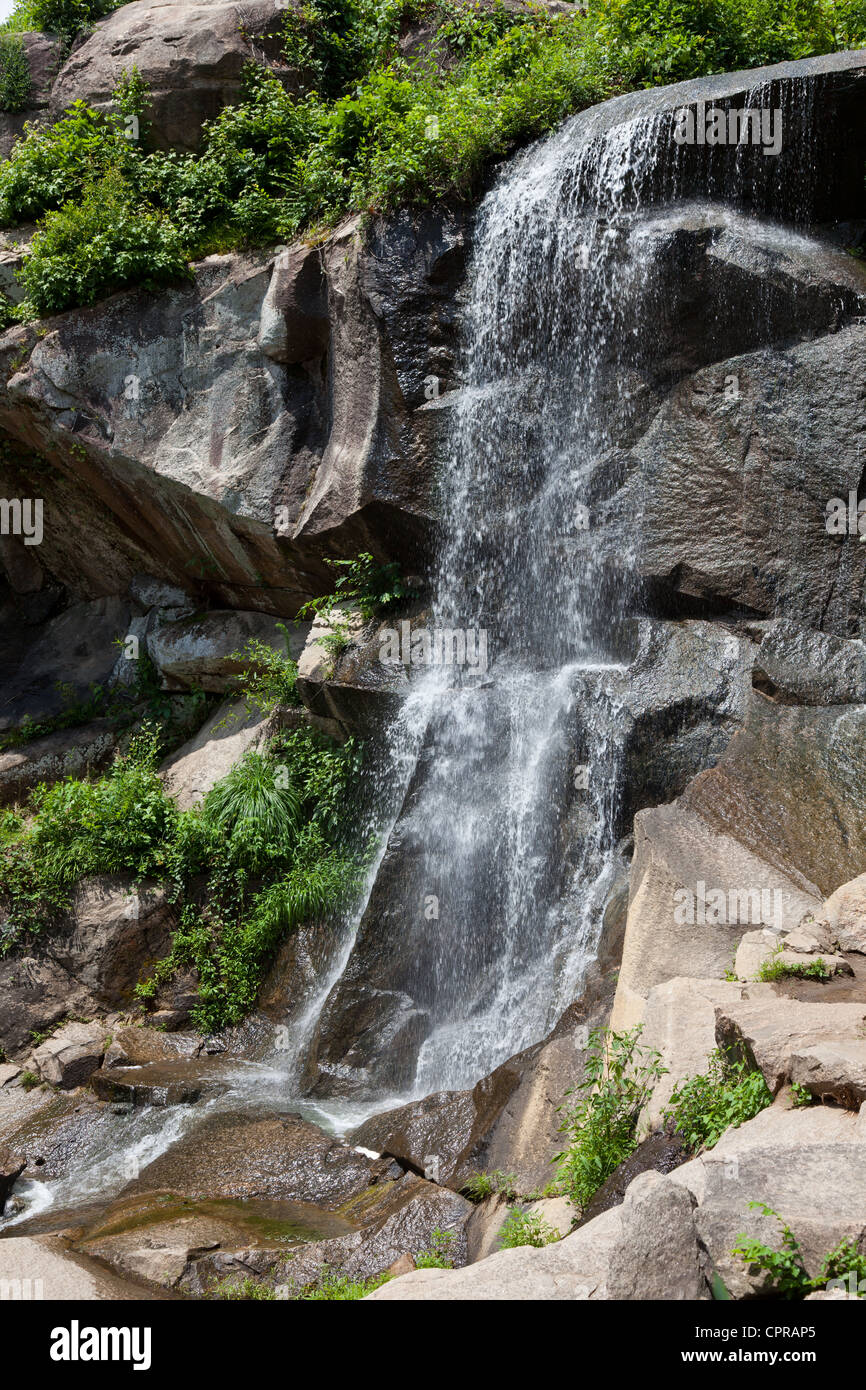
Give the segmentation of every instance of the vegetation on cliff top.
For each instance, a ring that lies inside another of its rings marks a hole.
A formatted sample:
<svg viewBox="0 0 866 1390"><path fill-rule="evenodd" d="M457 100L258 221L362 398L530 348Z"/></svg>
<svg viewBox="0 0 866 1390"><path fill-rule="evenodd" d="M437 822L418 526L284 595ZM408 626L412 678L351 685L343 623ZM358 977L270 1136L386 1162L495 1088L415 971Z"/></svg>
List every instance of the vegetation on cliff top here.
<svg viewBox="0 0 866 1390"><path fill-rule="evenodd" d="M186 258L233 247L290 240L302 230L321 231L351 212L371 213L475 193L488 162L552 128L569 114L621 91L866 44L866 0L588 0L586 11L561 16L531 5L519 10L438 0L313 0L281 17L285 57L299 77L301 92L289 93L269 69L249 64L243 99L207 123L199 154L147 151L147 93L134 72L120 86L114 115L98 115L79 104L49 131L30 130L0 169L0 221L44 219L23 273L27 299L18 316L47 315L132 283L158 284L184 273ZM25 0L32 22L67 26L103 0ZM428 37L419 57L401 56L396 38L407 19L424 24ZM130 114L141 120L141 140L125 139Z"/></svg>

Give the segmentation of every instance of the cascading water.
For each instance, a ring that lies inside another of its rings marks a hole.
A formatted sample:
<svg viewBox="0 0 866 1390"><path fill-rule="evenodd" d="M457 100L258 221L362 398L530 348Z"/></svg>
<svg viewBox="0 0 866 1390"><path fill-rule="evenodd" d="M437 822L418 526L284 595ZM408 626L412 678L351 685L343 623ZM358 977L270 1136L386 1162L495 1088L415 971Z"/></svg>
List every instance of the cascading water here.
<svg viewBox="0 0 866 1390"><path fill-rule="evenodd" d="M440 492L442 525L432 625L438 631L488 635L489 663L484 671L433 666L407 704L391 742L419 751L419 762L390 847L402 864L368 908L375 934L380 914L401 920L410 943L405 970L383 972L406 1021L389 1026L380 1061L359 1069L360 1087L320 1092L368 1101L414 1095L471 1085L503 1059L542 1037L576 995L596 953L606 901L623 865L618 846L623 723L618 717L636 610L636 546L642 507L640 471L622 464L674 380L703 362L678 356L684 316L706 313L702 303L671 302L671 257L684 223L741 244L753 237L749 218L707 198L771 206L774 186L763 149L684 150L673 140L674 114L634 97L613 122L608 107L584 113L510 163L478 210L463 321L462 383L451 407L450 446ZM747 348L763 341L769 317L758 291L750 315L723 289L703 331L703 361L715 360L715 342ZM782 109L787 131L802 130L812 96L794 81L783 88L763 86L741 98L745 107ZM814 173L808 151L785 172L789 217L808 207ZM773 258L800 237L761 221L753 236ZM338 986L331 1000L335 1016L347 1003ZM670 227L658 206L678 205Z"/></svg>

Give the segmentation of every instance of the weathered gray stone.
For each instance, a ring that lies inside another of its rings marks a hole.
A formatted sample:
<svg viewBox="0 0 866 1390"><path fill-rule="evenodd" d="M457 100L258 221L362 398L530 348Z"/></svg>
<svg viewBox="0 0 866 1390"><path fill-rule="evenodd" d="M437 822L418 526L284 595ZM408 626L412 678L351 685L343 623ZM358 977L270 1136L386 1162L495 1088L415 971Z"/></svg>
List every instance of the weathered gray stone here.
<svg viewBox="0 0 866 1390"><path fill-rule="evenodd" d="M255 663L245 658L231 659L234 653L242 652L250 641L260 642L281 654L296 659L302 652L308 629L307 625L288 625L288 653L286 636L277 626L274 618L264 613L225 610L210 612L202 616L174 621L159 620L150 628L147 639L149 655L165 681L172 687L197 685L206 690L222 692L236 688L238 675L245 669L255 669Z"/></svg>
<svg viewBox="0 0 866 1390"><path fill-rule="evenodd" d="M790 1081L803 1086L814 1096L823 1101L830 1101L851 1110L858 1110L866 1097L866 1039L842 1039L836 1041L804 1045L802 1051L792 1053L790 1061Z"/></svg>
<svg viewBox="0 0 866 1390"><path fill-rule="evenodd" d="M0 960L0 1043L13 1054L26 1046L31 1032L45 1030L72 1013L90 1016L129 1006L142 972L170 949L173 918L163 891L145 882L133 888L126 880L116 877L82 881L74 891L71 914L39 938L26 953L14 952Z"/></svg>
<svg viewBox="0 0 866 1390"><path fill-rule="evenodd" d="M606 1284L610 1259L623 1227L618 1208L607 1212L565 1239L542 1248L520 1247L500 1251L461 1270L417 1270L372 1292L365 1301L444 1300L490 1301L513 1300L598 1300L607 1297Z"/></svg>
<svg viewBox="0 0 866 1390"><path fill-rule="evenodd" d="M167 790L182 811L198 803L243 757L246 752L259 746L268 728L268 721L261 713L241 700L222 702L196 734L166 759L159 767Z"/></svg>
<svg viewBox="0 0 866 1390"><path fill-rule="evenodd" d="M809 929L822 930L835 940L843 951L866 953L866 874L862 874L837 888L827 899L816 918L814 925L808 924Z"/></svg>
<svg viewBox="0 0 866 1390"><path fill-rule="evenodd" d="M136 67L153 95L144 116L150 126L146 137L160 147L196 148L203 122L217 115L225 105L237 103L242 95L241 73L245 62L264 61L288 81L297 76L280 59L279 12L272 0L248 0L241 14L232 0L194 0L190 3L166 3L162 0L136 0L99 23L63 66L52 91L52 108L56 113L79 99L100 110L112 110L112 93L123 71Z"/></svg>
<svg viewBox="0 0 866 1390"><path fill-rule="evenodd" d="M105 1031L101 1026L74 1022L66 1025L34 1051L33 1059L43 1080L64 1089L72 1089L84 1084L101 1064L105 1049Z"/></svg>
<svg viewBox="0 0 866 1390"><path fill-rule="evenodd" d="M25 800L28 793L39 783L51 784L68 777L82 777L102 770L109 762L116 748L116 734L106 721L95 721L79 727L56 731L0 754L0 804Z"/></svg>
<svg viewBox="0 0 866 1390"><path fill-rule="evenodd" d="M716 1034L719 1045L738 1053L761 1070L770 1089L775 1095L784 1083L792 1079L792 1058L819 1044L834 1044L866 1038L866 1006L852 1003L818 1004L763 996L759 998L724 1003L716 1008Z"/></svg>
<svg viewBox="0 0 866 1390"><path fill-rule="evenodd" d="M699 1300L711 1297L703 1271L694 1214L694 1201L690 1193L658 1173L648 1172L637 1177L628 1189L619 1212L621 1220L620 1233L611 1252L607 1281L607 1296L614 1300ZM580 1229L587 1231L593 1229L591 1224Z"/></svg>

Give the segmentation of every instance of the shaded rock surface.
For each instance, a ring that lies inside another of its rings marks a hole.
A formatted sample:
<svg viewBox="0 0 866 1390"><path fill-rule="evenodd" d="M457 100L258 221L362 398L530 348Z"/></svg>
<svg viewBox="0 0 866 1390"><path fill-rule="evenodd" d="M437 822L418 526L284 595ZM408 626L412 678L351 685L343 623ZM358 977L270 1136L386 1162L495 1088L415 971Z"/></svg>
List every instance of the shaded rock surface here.
<svg viewBox="0 0 866 1390"><path fill-rule="evenodd" d="M71 1013L87 1016L130 1006L135 986L146 968L169 951L173 919L163 891L145 882L135 887L119 877L84 880L74 891L71 913L60 925L40 936L29 950L10 954L0 960L0 1043L12 1054L25 1047L32 1031L43 1031Z"/></svg>

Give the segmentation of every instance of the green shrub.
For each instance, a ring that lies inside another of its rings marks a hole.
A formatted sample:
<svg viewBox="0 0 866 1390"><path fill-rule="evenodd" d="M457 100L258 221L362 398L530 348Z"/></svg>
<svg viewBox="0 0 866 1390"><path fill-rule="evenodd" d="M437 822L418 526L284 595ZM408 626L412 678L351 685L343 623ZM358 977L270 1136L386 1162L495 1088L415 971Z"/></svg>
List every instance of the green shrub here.
<svg viewBox="0 0 866 1390"><path fill-rule="evenodd" d="M296 1296L301 1301L358 1301L390 1280L391 1276L387 1273L367 1279L353 1279L349 1276L326 1270L321 1276L317 1284L306 1288Z"/></svg>
<svg viewBox="0 0 866 1390"><path fill-rule="evenodd" d="M469 1200L477 1203L494 1194L502 1195L509 1201L516 1199L518 1195L515 1176L497 1170L489 1172L482 1171L472 1174L463 1185L461 1192Z"/></svg>
<svg viewBox="0 0 866 1390"><path fill-rule="evenodd" d="M254 707L267 717L280 707L296 706L299 702L295 687L297 679L297 665L291 658L288 631L284 623L277 623L275 627L283 633L286 649L285 655L258 639L251 639L242 650L231 653L231 660L249 662L248 666L236 679L237 686L250 707Z"/></svg>
<svg viewBox="0 0 866 1390"><path fill-rule="evenodd" d="M356 604L363 619L367 621L415 594L401 574L399 566L394 562L378 564L370 553L361 553L351 560L337 559L325 561L337 574L333 592L310 601L299 610L299 617L308 614L318 614L328 618L335 608Z"/></svg>
<svg viewBox="0 0 866 1390"><path fill-rule="evenodd" d="M149 288L189 276L189 268L180 234L164 215L136 204L119 168L113 168L85 186L81 197L69 201L56 211L48 212L34 236L19 276L29 305L41 317L78 305L92 303L96 298L135 283Z"/></svg>
<svg viewBox="0 0 866 1390"><path fill-rule="evenodd" d="M572 1142L554 1161L558 1162L557 1177L568 1197L579 1210L583 1209L597 1190L618 1165L637 1148L636 1128L639 1115L651 1096L655 1083L666 1071L657 1052L639 1046L640 1026L619 1035L606 1029L594 1029L588 1039L584 1080L566 1094L577 1098L559 1109L565 1115L559 1129L570 1136Z"/></svg>
<svg viewBox="0 0 866 1390"><path fill-rule="evenodd" d="M760 1070L748 1069L745 1063L733 1061L716 1049L709 1057L706 1073L688 1079L675 1087L663 1118L680 1133L688 1149L713 1148L727 1129L739 1127L772 1103L772 1096Z"/></svg>
<svg viewBox="0 0 866 1390"><path fill-rule="evenodd" d="M125 0L20 0L15 10L22 13L25 27L59 35L69 42L125 2Z"/></svg>
<svg viewBox="0 0 866 1390"><path fill-rule="evenodd" d="M68 779L49 787L41 784L31 795L34 820L24 834L5 846L0 890L9 907L0 949L5 952L25 933L35 934L51 924L68 904L70 888L83 877L105 874L127 874L137 878L161 873L166 861L166 847L173 837L177 813L156 772L160 744L158 731L145 726L131 741L127 755L118 755L108 775L99 781Z"/></svg>
<svg viewBox="0 0 866 1390"><path fill-rule="evenodd" d="M780 943L774 950L772 957L762 963L755 978L761 982L774 982L782 979L793 978L814 979L823 981L830 978L831 972L821 957L810 963L791 962L786 964L780 958L783 948Z"/></svg>
<svg viewBox="0 0 866 1390"><path fill-rule="evenodd" d="M414 1258L416 1268L436 1268L449 1269L454 1267L454 1248L456 1241L455 1233L437 1228L431 1233L430 1248L416 1254Z"/></svg>
<svg viewBox="0 0 866 1390"><path fill-rule="evenodd" d="M753 1272L765 1271L771 1278L774 1291L785 1299L801 1299L811 1292L825 1288L829 1281L847 1279L850 1275L859 1298L865 1295L860 1289L866 1290L866 1257L858 1251L853 1238L843 1239L827 1255L817 1276L810 1277L805 1267L801 1247L795 1235L772 1208L762 1202L749 1202L750 1209L757 1209L779 1221L781 1229L781 1250L774 1250L755 1238L740 1233L731 1253L741 1258Z"/></svg>
<svg viewBox="0 0 866 1390"><path fill-rule="evenodd" d="M559 1239L559 1233L555 1230L538 1214L522 1211L516 1207L511 1209L498 1234L498 1241L500 1248L505 1249L526 1246L541 1248Z"/></svg>
<svg viewBox="0 0 866 1390"><path fill-rule="evenodd" d="M8 159L0 164L0 223L7 225L32 220L80 195L86 183L132 155L130 142L125 139L119 122L93 111L81 101L76 101L55 124L47 128L25 125L23 138L16 142Z"/></svg>
<svg viewBox="0 0 866 1390"><path fill-rule="evenodd" d="M16 34L0 33L0 110L11 113L19 112L26 105L31 89L31 80L28 57L22 39Z"/></svg>

